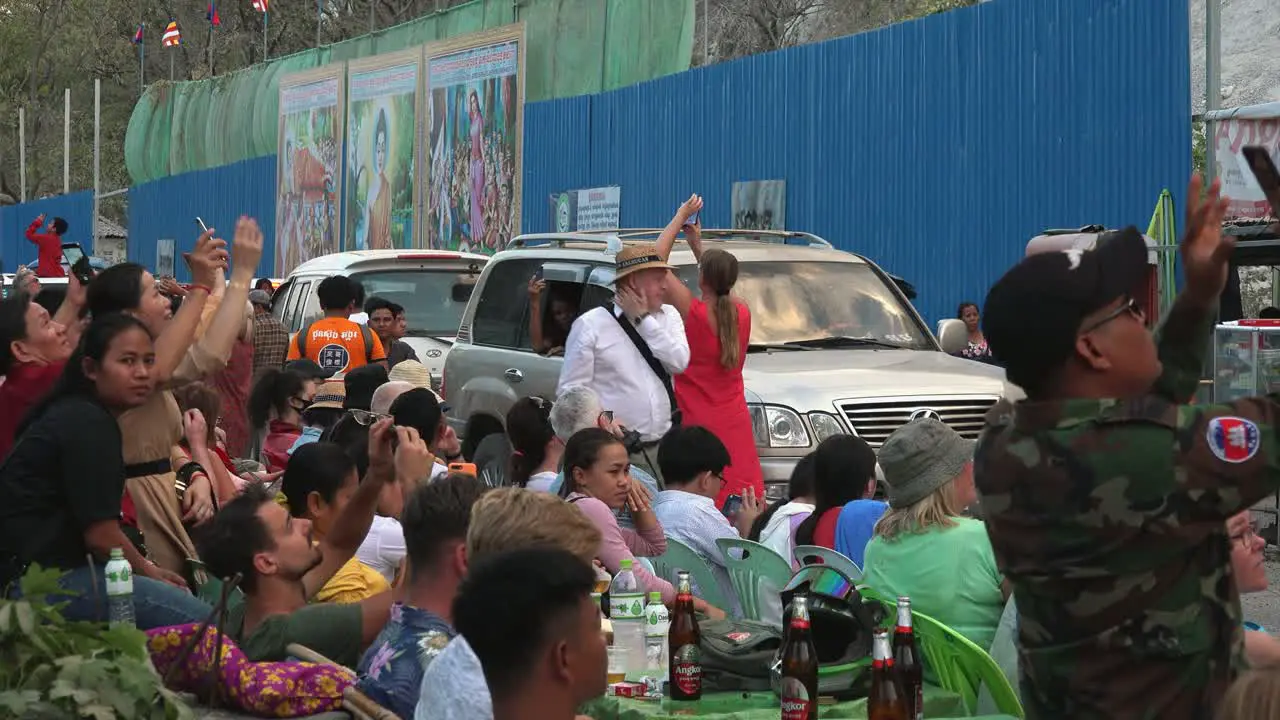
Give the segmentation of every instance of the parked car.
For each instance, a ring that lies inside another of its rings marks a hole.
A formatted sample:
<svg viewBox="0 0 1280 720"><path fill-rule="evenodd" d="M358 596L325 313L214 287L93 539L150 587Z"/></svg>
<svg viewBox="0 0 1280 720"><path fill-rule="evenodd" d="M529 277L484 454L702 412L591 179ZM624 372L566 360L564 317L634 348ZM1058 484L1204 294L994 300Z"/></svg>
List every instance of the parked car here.
<svg viewBox="0 0 1280 720"><path fill-rule="evenodd" d="M827 436L854 432L877 448L898 426L923 417L938 417L969 439L978 437L985 412L1005 394L1016 394L1000 369L946 355L908 300L899 284L867 258L835 249L823 239L806 233L705 230L705 243L734 253L740 263L736 293L749 304L754 322L744 373L746 393L770 498L782 497L794 464ZM481 412L501 420L512 403L524 395L555 396L562 358L542 356L531 350L529 316L546 308L530 308L526 284L539 268L546 282L577 289L580 311L611 302L615 255L623 242L653 242L658 231L617 231L617 238L591 233L525 235L517 238L487 264L465 312L453 348L445 364L443 390L450 405L449 421L460 433L471 416ZM680 280L697 292L697 266L688 247L678 242L670 258Z"/></svg>
<svg viewBox="0 0 1280 720"><path fill-rule="evenodd" d="M434 383L439 384L445 357L449 352L472 290L489 257L481 255L451 251L406 249L352 251L327 255L306 262L297 267L272 296L272 314L293 334L307 323L322 316L316 293L321 280L334 275L345 275L360 281L368 297L379 296L406 308L407 335L404 339L414 350L420 360L432 373Z"/></svg>

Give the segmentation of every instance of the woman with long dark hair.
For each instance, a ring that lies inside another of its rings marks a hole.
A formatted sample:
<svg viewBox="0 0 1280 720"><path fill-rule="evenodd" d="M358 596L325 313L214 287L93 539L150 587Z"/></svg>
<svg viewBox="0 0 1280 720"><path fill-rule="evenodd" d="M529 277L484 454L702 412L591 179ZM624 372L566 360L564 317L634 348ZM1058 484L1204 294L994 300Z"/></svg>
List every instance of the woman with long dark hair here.
<svg viewBox="0 0 1280 720"><path fill-rule="evenodd" d="M184 432L180 410L170 391L174 387L209 377L224 367L244 324L248 291L262 251L262 235L255 221L242 217L236 228L230 283L224 283L224 269L229 259L225 243L206 231L186 257L193 280L177 313L172 313L169 301L160 293L155 277L139 264L127 263L112 266L95 277L87 289L87 305L93 317L120 311L141 320L155 339L155 374L158 389L142 406L128 410L118 418L124 440L123 451L129 477L124 512L126 520L133 520L143 535L150 558L167 570L184 573L186 560L198 555L183 523L202 524L214 516L213 491L208 480L194 475L178 476L169 454Z"/></svg>
<svg viewBox="0 0 1280 720"><path fill-rule="evenodd" d="M876 452L861 438L851 435L837 435L824 440L814 452L814 511L796 528L795 545L817 545L835 550L837 521L846 504L869 496L874 493L876 478Z"/></svg>
<svg viewBox="0 0 1280 720"><path fill-rule="evenodd" d="M103 567L113 549L121 549L134 570L133 592L137 626L145 628L194 622L206 616L209 607L190 595L182 577L147 560L126 537L119 523L126 473L119 416L148 402L156 390L156 355L149 329L136 318L117 313L96 316L52 391L34 406L19 428L17 443L0 468L0 493L6 500L0 507L0 588L19 578L31 563L64 571L60 583L71 595L62 615L74 620L105 621L105 585Z"/></svg>
<svg viewBox="0 0 1280 720"><path fill-rule="evenodd" d="M526 397L517 401L508 412L506 419L507 434L512 446L507 477L512 485L540 491L549 492L557 477L563 447L551 427L550 420L551 403L540 397Z"/></svg>
<svg viewBox="0 0 1280 720"><path fill-rule="evenodd" d="M303 433L303 414L310 406L317 393L317 384L294 370L270 368L260 374L249 396L248 409L251 427L256 432L266 429L266 435L262 443L261 458L270 473L285 470L289 460L289 451Z"/></svg>
<svg viewBox="0 0 1280 720"><path fill-rule="evenodd" d="M678 310L683 320L690 350L690 359L686 370L674 377L674 391L684 424L704 426L716 435L730 452L731 461L715 503L721 507L729 495L743 495L746 488L753 488L757 498L765 497L762 471L746 402L742 371L745 361L751 328L750 310L744 301L731 294L738 277L738 262L735 256L721 249L703 249L700 236L701 222L693 216L700 214L704 201L695 194L681 206L657 241L657 252L664 262L668 260L677 235L682 232L699 265L698 285L701 297L697 297L675 277L666 282L667 301Z"/></svg>

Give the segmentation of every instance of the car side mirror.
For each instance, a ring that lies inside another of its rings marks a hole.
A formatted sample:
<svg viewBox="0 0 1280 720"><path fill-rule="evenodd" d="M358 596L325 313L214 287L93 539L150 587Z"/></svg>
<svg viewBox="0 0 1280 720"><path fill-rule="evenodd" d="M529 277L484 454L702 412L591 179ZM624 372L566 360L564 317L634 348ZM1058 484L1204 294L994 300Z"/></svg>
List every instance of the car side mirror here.
<svg viewBox="0 0 1280 720"><path fill-rule="evenodd" d="M939 320L937 337L942 350L949 354L957 354L966 347L968 342L968 331L963 321L953 318Z"/></svg>

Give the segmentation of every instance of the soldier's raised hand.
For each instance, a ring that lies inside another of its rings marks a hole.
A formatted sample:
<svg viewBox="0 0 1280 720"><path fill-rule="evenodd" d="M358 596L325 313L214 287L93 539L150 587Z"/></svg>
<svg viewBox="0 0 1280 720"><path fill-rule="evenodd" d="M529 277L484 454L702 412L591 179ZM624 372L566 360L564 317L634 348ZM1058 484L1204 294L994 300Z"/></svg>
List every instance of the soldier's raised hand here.
<svg viewBox="0 0 1280 720"><path fill-rule="evenodd" d="M1216 179L1202 198L1203 180L1199 175L1193 177L1188 188L1185 230L1179 249L1182 256L1184 274L1186 278L1186 292L1199 301L1208 304L1216 301L1226 284L1230 258L1235 246L1235 239L1222 233L1222 223L1229 200L1221 196L1221 183Z"/></svg>

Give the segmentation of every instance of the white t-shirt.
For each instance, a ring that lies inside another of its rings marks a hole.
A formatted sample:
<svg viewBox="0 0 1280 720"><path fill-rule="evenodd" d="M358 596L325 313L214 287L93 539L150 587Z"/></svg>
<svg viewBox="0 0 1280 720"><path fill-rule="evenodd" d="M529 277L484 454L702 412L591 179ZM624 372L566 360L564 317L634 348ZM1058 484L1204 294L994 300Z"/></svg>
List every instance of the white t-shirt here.
<svg viewBox="0 0 1280 720"><path fill-rule="evenodd" d="M551 471L536 473L531 476L526 484L526 488L530 490L545 492L550 492L553 485L559 476L557 472Z"/></svg>
<svg viewBox="0 0 1280 720"><path fill-rule="evenodd" d="M358 312L360 313L351 314L348 319L353 322L363 325L367 325L369 320L368 314L364 312Z"/></svg>
<svg viewBox="0 0 1280 720"><path fill-rule="evenodd" d="M393 518L375 515L366 538L357 550L356 556L359 561L379 572L390 582L394 580L395 575L407 551L401 524Z"/></svg>

